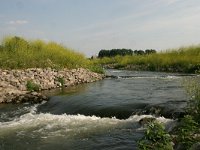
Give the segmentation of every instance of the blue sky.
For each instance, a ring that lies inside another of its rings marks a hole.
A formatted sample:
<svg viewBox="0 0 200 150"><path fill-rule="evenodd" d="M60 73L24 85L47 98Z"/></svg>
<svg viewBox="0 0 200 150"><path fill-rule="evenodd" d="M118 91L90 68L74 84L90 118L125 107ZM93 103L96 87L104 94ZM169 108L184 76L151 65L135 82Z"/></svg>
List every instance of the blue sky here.
<svg viewBox="0 0 200 150"><path fill-rule="evenodd" d="M55 41L85 54L87 57L98 53L100 49L124 48L139 49L145 49L149 48L161 50L200 43L200 0L0 0L0 39L2 39L6 36L11 35L21 36L28 39L41 39L47 41Z"/></svg>

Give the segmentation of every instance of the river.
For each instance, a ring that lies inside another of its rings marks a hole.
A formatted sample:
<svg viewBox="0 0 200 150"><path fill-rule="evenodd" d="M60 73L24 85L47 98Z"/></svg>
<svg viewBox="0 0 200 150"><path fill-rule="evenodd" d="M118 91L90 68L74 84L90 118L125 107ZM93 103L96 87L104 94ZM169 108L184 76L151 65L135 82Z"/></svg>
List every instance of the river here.
<svg viewBox="0 0 200 150"><path fill-rule="evenodd" d="M116 70L107 70L107 74L116 76L118 78L109 78L93 83L80 85L60 90L55 90L48 93L51 97L49 101L38 104L31 104L27 103L18 105L16 104L0 104L0 150L68 150L95 150L93 149L102 150L132 150L137 149L137 145L136 141L143 136L144 129L138 122L141 118L154 116L168 128L174 123L174 119L178 116L183 115L183 109L186 105L188 98L182 84L183 79L188 75L171 73L149 72L124 71Z"/></svg>

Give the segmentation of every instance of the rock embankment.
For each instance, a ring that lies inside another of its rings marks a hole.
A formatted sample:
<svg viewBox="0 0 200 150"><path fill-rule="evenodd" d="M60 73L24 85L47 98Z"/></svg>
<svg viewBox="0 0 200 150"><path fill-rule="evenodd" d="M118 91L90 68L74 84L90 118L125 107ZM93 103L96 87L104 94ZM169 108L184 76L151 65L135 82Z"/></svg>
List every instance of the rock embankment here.
<svg viewBox="0 0 200 150"><path fill-rule="evenodd" d="M30 68L32 69L16 70L1 70L0 68L0 103L11 103L31 102L35 103L40 102L44 100L48 100L48 98L44 95L37 91L31 91L27 86L28 82L30 84L37 85L39 91L44 90L48 90L57 88L62 87L66 87L75 85L83 83L88 83L103 79L104 75L99 74L92 72L87 69L80 68L76 69L68 70L69 69L57 70L49 68L44 69L38 68Z"/></svg>

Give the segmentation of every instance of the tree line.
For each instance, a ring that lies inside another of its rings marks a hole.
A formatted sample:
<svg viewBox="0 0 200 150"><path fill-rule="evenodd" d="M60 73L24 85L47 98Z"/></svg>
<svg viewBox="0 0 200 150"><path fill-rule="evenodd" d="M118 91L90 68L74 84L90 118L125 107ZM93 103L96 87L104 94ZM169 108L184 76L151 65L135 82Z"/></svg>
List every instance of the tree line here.
<svg viewBox="0 0 200 150"><path fill-rule="evenodd" d="M106 50L102 49L101 51L100 49L98 56L99 58L108 57L113 57L119 55L119 56L123 56L130 55L130 56L135 55L147 55L151 54L156 53L156 50L152 49L140 50L134 50L134 51L131 49L116 49Z"/></svg>

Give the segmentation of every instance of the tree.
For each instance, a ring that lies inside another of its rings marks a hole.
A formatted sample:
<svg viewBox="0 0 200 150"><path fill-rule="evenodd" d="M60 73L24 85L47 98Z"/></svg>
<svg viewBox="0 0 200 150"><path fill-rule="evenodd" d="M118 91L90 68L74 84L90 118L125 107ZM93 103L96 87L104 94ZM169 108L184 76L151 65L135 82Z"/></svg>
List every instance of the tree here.
<svg viewBox="0 0 200 150"><path fill-rule="evenodd" d="M146 53L142 50L136 50L135 49L134 54L139 55L144 55Z"/></svg>
<svg viewBox="0 0 200 150"><path fill-rule="evenodd" d="M101 50L98 55L99 58L106 57L114 57L118 55L120 56L131 55L133 54L133 51L131 49L127 49L123 48L124 49L117 49L105 50Z"/></svg>
<svg viewBox="0 0 200 150"><path fill-rule="evenodd" d="M156 50L152 49L146 49L145 52L145 54L149 55L150 54L156 53Z"/></svg>

